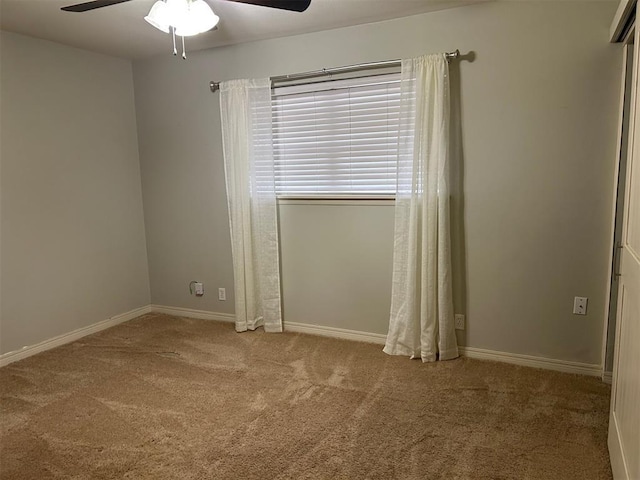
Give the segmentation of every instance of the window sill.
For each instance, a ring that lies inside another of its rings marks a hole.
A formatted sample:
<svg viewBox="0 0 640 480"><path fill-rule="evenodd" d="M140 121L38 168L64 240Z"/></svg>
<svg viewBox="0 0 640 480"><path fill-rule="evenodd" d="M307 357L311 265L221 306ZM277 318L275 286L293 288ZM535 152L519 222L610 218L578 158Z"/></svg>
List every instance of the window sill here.
<svg viewBox="0 0 640 480"><path fill-rule="evenodd" d="M393 206L395 203L395 196L380 196L358 197L354 196L344 197L328 196L326 197L318 196L312 197L278 197L277 201L278 205L345 205L376 206Z"/></svg>

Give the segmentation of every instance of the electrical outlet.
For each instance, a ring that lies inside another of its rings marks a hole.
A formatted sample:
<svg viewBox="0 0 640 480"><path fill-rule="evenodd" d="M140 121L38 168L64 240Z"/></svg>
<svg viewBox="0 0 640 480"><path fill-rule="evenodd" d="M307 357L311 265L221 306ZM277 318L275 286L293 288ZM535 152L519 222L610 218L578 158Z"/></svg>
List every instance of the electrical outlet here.
<svg viewBox="0 0 640 480"><path fill-rule="evenodd" d="M226 301L226 289L224 288L219 288L218 291L218 300L221 301Z"/></svg>
<svg viewBox="0 0 640 480"><path fill-rule="evenodd" d="M455 314L455 329L458 330L464 330L465 328L465 316L462 314Z"/></svg>
<svg viewBox="0 0 640 480"><path fill-rule="evenodd" d="M573 314L580 315L586 315L587 313L587 308L588 298L586 297L574 297L574 298Z"/></svg>
<svg viewBox="0 0 640 480"><path fill-rule="evenodd" d="M203 283L199 282L196 282L194 285L195 295L198 296L203 296L204 294L204 290Z"/></svg>

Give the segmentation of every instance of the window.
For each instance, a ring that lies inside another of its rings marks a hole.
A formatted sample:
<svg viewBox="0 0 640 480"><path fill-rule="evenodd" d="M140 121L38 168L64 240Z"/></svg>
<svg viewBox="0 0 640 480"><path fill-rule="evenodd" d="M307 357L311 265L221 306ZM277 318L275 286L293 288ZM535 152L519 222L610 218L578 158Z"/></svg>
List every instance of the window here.
<svg viewBox="0 0 640 480"><path fill-rule="evenodd" d="M274 90L272 99L273 137L276 193L280 196L307 197L394 196L396 189L396 167L398 144L400 98L400 73L393 73L366 77L327 81L291 86L279 87Z"/></svg>

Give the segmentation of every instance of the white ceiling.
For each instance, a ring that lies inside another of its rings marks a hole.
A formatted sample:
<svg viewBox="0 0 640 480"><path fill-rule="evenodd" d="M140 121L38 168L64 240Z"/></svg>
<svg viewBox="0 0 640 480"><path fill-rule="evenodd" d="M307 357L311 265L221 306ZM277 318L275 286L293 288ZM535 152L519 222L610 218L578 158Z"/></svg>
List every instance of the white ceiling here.
<svg viewBox="0 0 640 480"><path fill-rule="evenodd" d="M60 7L82 2L84 0L0 0L0 29L20 33L110 55L134 59L170 53L170 37L152 27L143 20L155 0L135 0L82 13L62 12ZM206 0L221 19L217 30L186 39L187 52L219 46L367 23L467 5L487 0L312 0L310 7L303 14L222 0Z"/></svg>

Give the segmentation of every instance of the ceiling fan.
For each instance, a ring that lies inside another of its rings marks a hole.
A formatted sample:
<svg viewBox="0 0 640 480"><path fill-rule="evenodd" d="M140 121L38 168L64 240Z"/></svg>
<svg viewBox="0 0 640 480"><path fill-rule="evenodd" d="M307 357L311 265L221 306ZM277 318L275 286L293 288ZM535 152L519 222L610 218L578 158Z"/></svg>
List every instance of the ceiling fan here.
<svg viewBox="0 0 640 480"><path fill-rule="evenodd" d="M256 5L273 8L298 12L304 12L309 6L312 0L225 0L228 1ZM127 2L132 0L91 0L93 1L84 2L60 8L64 11L80 13L121 3Z"/></svg>
<svg viewBox="0 0 640 480"><path fill-rule="evenodd" d="M176 36L182 37L182 58L186 60L185 38L216 29L219 18L204 0L157 0L144 20L162 32L171 34L173 39L173 54L177 56ZM298 12L304 12L309 6L312 0L225 0L230 1ZM132 0L94 0L60 8L64 11L80 13L126 2Z"/></svg>

